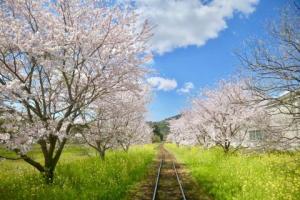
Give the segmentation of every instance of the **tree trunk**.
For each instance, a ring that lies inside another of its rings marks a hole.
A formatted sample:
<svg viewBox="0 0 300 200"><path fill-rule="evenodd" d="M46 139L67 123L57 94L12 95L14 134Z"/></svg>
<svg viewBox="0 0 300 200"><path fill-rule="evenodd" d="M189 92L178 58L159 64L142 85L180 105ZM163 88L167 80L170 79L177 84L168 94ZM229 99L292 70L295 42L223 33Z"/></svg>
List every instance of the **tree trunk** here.
<svg viewBox="0 0 300 200"><path fill-rule="evenodd" d="M129 150L129 145L127 145L124 150L125 150L126 154Z"/></svg>
<svg viewBox="0 0 300 200"><path fill-rule="evenodd" d="M44 158L44 162L45 164L43 165L36 161L26 155L21 155L21 158L35 168L41 173L45 180L45 184L49 184L53 183L55 169L60 157L66 143L67 139L63 139L54 155L53 155L55 147L56 142L55 141L51 143L50 142L50 147L48 151L46 144L43 140L40 143Z"/></svg>
<svg viewBox="0 0 300 200"><path fill-rule="evenodd" d="M55 167L54 166L50 167L47 168L43 166L37 162L28 157L24 155L23 156L23 160L28 163L34 167L41 173L45 180L46 185L47 184L49 184L53 183L54 175L54 171Z"/></svg>
<svg viewBox="0 0 300 200"><path fill-rule="evenodd" d="M229 152L230 148L230 140L229 142L226 138L224 146L224 152L227 153Z"/></svg>
<svg viewBox="0 0 300 200"><path fill-rule="evenodd" d="M43 175L45 179L45 183L48 184L52 184L54 179L54 169L46 169L44 173L43 174Z"/></svg>
<svg viewBox="0 0 300 200"><path fill-rule="evenodd" d="M229 148L228 147L224 147L224 153L228 153L229 152Z"/></svg>
<svg viewBox="0 0 300 200"><path fill-rule="evenodd" d="M104 161L105 159L105 150L101 150L103 151L99 151L99 155L100 159Z"/></svg>

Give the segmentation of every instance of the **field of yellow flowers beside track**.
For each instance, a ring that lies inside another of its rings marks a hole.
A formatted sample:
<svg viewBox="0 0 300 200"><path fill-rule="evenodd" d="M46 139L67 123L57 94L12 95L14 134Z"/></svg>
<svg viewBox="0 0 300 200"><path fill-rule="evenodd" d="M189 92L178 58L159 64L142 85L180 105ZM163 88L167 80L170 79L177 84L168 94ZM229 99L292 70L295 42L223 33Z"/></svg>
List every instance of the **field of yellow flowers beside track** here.
<svg viewBox="0 0 300 200"><path fill-rule="evenodd" d="M49 200L60 199L67 200L82 199L80 200L89 199L121 199L126 198L128 190L143 179L145 174L148 170L148 166L153 160L156 153L155 145L146 145L131 148L128 153L121 151L109 151L105 161L101 161L94 151L85 147L79 146L70 146L66 148L61 160L56 171L56 175L53 184L49 186L45 184L39 173L23 161L11 161L5 160L0 161L0 200L39 199L37 200L45 199ZM31 154L38 160L40 156L34 150Z"/></svg>
<svg viewBox="0 0 300 200"><path fill-rule="evenodd" d="M174 154L178 160L184 164L198 183L217 200L296 200L300 199L300 152L288 153L283 153L245 154L239 153L226 155L219 149L204 150L197 147L176 147L175 145L167 144L166 148Z"/></svg>

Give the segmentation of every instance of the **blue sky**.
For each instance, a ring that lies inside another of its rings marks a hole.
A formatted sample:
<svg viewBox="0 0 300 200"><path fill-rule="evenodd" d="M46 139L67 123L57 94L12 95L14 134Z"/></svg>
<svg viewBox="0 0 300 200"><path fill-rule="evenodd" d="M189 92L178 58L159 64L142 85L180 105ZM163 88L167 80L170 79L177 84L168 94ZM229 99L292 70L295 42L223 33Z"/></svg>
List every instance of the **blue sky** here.
<svg viewBox="0 0 300 200"><path fill-rule="evenodd" d="M232 52L243 47L243 42L252 37L267 37L266 31L266 22L279 17L280 9L288 2L285 0L233 0L224 1L220 0L206 1L209 2L220 2L225 4L214 8L205 7L194 0L181 1L182 5L177 4L176 0L170 0L173 4L159 5L165 3L165 1L159 0L147 0L151 3L147 5L142 5L145 1L140 4L142 12L152 6L156 9L157 13L149 15L158 28L154 29L154 33L158 30L158 36L153 40L155 56L151 67L157 71L150 83L154 88L153 100L149 107L148 120L157 121L178 114L186 106L189 98L194 95L203 87L214 85L218 80L226 78L235 73L239 66L238 60ZM173 16L183 24L177 26L176 20L169 20L172 16L172 11L168 12L168 6L176 11L176 6L183 10L180 16ZM162 16L168 15L168 18L161 17L157 7L165 9L161 13L167 13ZM196 16L191 15L189 9L198 6L198 10L191 10ZM209 16L215 13L223 13L221 17ZM186 82L190 87L181 90ZM169 81L162 86L162 79ZM184 6L187 10L187 16L184 15ZM175 32L170 35L168 28ZM189 37L196 38L190 40L184 37ZM225 5L228 2L232 2L229 6ZM191 23L191 27L185 24ZM206 19L196 19L201 17Z"/></svg>

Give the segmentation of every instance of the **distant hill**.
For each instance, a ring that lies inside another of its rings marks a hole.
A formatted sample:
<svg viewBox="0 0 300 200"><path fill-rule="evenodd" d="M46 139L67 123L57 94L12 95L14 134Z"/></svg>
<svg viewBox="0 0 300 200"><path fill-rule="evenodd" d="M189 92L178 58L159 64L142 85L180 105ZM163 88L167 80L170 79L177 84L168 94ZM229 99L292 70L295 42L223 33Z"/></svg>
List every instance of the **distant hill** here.
<svg viewBox="0 0 300 200"><path fill-rule="evenodd" d="M161 121L169 121L175 119L179 119L181 116L181 114L179 114L165 119L163 120Z"/></svg>
<svg viewBox="0 0 300 200"><path fill-rule="evenodd" d="M170 132L169 123L170 120L176 119L180 118L181 115L179 114L165 119L157 122L149 122L150 125L153 129L154 134L154 138L155 142L160 141L164 141L169 133Z"/></svg>

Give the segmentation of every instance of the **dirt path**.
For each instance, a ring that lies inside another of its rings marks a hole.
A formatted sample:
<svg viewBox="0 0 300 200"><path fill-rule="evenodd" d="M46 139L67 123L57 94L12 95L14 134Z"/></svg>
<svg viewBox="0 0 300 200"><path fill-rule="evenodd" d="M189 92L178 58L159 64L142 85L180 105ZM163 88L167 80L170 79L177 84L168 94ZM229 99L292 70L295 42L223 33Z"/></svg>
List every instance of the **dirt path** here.
<svg viewBox="0 0 300 200"><path fill-rule="evenodd" d="M173 161L174 161L181 181L183 186L184 192L187 200L212 200L193 180L189 175L182 165L177 162L174 156L163 147L164 146L160 144L158 156L150 168L147 178L138 185L131 193L131 200L152 200L153 193L157 172L161 159L165 159L164 160L161 170L159 184L156 197L156 200L181 200L182 196L175 172L173 169Z"/></svg>

